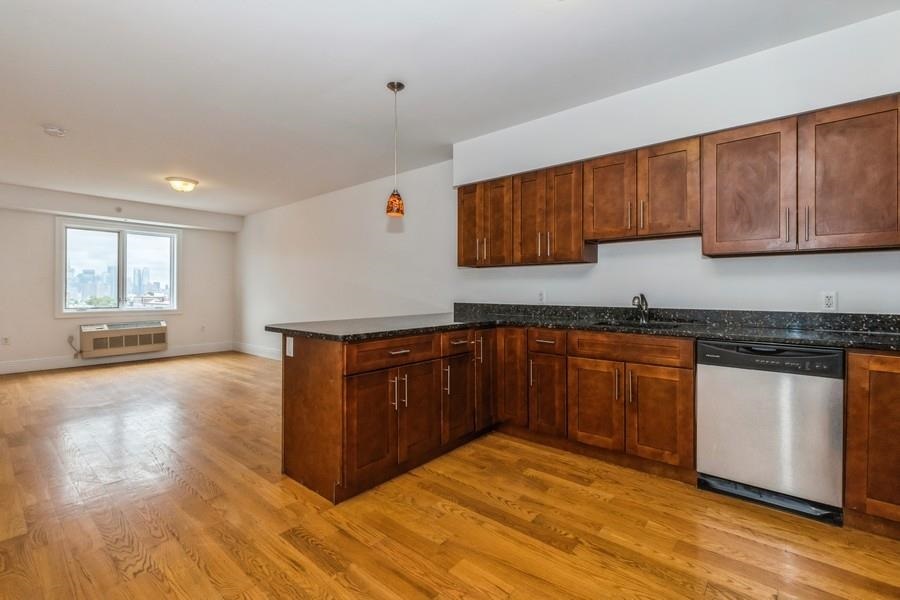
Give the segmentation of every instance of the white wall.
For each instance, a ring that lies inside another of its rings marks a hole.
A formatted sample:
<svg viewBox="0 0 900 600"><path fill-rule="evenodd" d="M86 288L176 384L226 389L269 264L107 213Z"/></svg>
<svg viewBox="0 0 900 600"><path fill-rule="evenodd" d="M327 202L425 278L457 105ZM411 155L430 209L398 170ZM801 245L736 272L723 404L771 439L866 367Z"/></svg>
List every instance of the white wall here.
<svg viewBox="0 0 900 600"><path fill-rule="evenodd" d="M78 344L78 325L97 322L97 318L55 318L54 301L54 276L55 218L52 214L4 209L0 208L0 337L10 337L9 346L0 345L0 374L117 361L122 359L77 361L67 343L67 336L74 335ZM166 315L169 327L169 351L145 356L151 357L228 350L234 346L234 233L186 229L182 241L182 285L179 291L180 314ZM145 357L137 354L124 360L133 360Z"/></svg>
<svg viewBox="0 0 900 600"><path fill-rule="evenodd" d="M900 91L900 10L875 18L624 93L466 141L454 144L454 185L458 185L590 157L870 97Z"/></svg>
<svg viewBox="0 0 900 600"><path fill-rule="evenodd" d="M408 210L403 221L387 221L383 204L392 187L390 177L249 216L237 241L237 337L240 350L277 358L279 335L263 331L268 323L451 311L453 301L478 301L536 303L538 290L546 291L548 303L628 306L634 293L644 292L655 307L817 311L820 291L837 291L842 312L900 312L900 251L707 259L702 256L699 237L600 245L598 264L462 269L456 267L456 194L451 185L451 162L444 162L401 175L401 186Z"/></svg>
<svg viewBox="0 0 900 600"><path fill-rule="evenodd" d="M455 194L450 182L451 165L449 161L402 174L400 187L408 208L404 219L389 219L385 214L385 203L392 189L392 178L385 178L245 217L244 227L237 237L237 330L240 349L257 354L278 356L278 335L264 332L264 325L271 323L449 311L457 284Z"/></svg>

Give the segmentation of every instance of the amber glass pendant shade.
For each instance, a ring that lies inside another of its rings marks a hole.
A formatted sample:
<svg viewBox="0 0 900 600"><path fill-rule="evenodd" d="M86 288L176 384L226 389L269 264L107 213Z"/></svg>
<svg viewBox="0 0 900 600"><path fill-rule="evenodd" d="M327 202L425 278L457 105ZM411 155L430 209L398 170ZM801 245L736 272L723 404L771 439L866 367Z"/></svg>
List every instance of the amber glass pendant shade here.
<svg viewBox="0 0 900 600"><path fill-rule="evenodd" d="M399 192L395 188L387 201L386 212L387 216L392 217L402 217L405 213L403 200Z"/></svg>

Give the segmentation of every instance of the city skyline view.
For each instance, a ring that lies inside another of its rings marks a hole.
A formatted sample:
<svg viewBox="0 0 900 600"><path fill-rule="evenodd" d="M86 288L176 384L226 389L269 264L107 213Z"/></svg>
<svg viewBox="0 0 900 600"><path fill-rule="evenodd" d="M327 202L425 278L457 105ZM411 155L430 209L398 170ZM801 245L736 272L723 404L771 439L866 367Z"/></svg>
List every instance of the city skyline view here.
<svg viewBox="0 0 900 600"><path fill-rule="evenodd" d="M118 308L119 250L119 236L117 232L69 228L66 237L66 308L81 310ZM126 236L125 283L123 308L159 308L172 306L172 284L171 261L172 241L170 236L128 232Z"/></svg>

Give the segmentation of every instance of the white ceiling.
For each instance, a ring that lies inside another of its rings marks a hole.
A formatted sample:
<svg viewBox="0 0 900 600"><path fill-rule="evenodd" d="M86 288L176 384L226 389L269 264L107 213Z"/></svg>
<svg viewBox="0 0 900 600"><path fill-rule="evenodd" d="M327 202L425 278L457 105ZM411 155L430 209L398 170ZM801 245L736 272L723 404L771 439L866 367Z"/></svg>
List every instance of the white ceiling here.
<svg viewBox="0 0 900 600"><path fill-rule="evenodd" d="M410 86L400 96L402 170L450 158L451 143L900 8L899 0L566 0L347 0L339 1L265 0L155 0L148 2L112 0L3 0L0 11L0 182L243 215L390 174L392 169L391 96L383 84L397 78ZM202 181L193 194L171 192L162 178L178 174ZM65 139L47 137L40 128L47 122L70 129Z"/></svg>

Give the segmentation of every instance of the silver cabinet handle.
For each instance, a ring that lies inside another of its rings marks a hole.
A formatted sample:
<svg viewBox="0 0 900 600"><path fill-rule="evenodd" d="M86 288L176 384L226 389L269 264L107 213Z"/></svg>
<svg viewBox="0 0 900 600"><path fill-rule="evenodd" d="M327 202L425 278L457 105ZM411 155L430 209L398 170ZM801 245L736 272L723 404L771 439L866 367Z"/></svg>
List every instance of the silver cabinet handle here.
<svg viewBox="0 0 900 600"><path fill-rule="evenodd" d="M529 387L533 387L533 360L529 359Z"/></svg>
<svg viewBox="0 0 900 600"><path fill-rule="evenodd" d="M805 206L805 240L809 242L810 236L810 210L809 206Z"/></svg>
<svg viewBox="0 0 900 600"><path fill-rule="evenodd" d="M458 340L451 340L450 343L452 345L457 345L466 344L470 341L466 339L462 339Z"/></svg>
<svg viewBox="0 0 900 600"><path fill-rule="evenodd" d="M451 394L451 387L450 378L451 368L449 364L444 368L444 370L447 375L447 385L444 389L448 396Z"/></svg>
<svg viewBox="0 0 900 600"><path fill-rule="evenodd" d="M409 349L403 349L399 350L389 351L389 355L394 356L408 354L412 351Z"/></svg>
<svg viewBox="0 0 900 600"><path fill-rule="evenodd" d="M547 255L548 257L552 257L551 235L551 231L547 231Z"/></svg>
<svg viewBox="0 0 900 600"><path fill-rule="evenodd" d="M627 381L628 386L627 395L628 402L631 403L633 402L632 375L629 375Z"/></svg>
<svg viewBox="0 0 900 600"><path fill-rule="evenodd" d="M630 202L626 202L625 204L626 210L625 217L626 215L626 230L630 230L631 228L631 206Z"/></svg>
<svg viewBox="0 0 900 600"><path fill-rule="evenodd" d="M537 232L537 256L540 257L542 256L541 249L541 232Z"/></svg>
<svg viewBox="0 0 900 600"><path fill-rule="evenodd" d="M644 208L645 202L641 201L639 205L639 229L642 230L644 229Z"/></svg>
<svg viewBox="0 0 900 600"><path fill-rule="evenodd" d="M402 378L404 381L404 388L405 386L403 402L404 406L404 407L408 407L408 374L405 374Z"/></svg>
<svg viewBox="0 0 900 600"><path fill-rule="evenodd" d="M479 336L477 340L479 347L479 353L478 362L483 363L484 354L484 350L483 337Z"/></svg>
<svg viewBox="0 0 900 600"><path fill-rule="evenodd" d="M399 394L398 391L399 387L398 383L398 379L399 378L395 377L390 379L391 384L394 386L394 398L392 403L392 407L398 412L398 398Z"/></svg>
<svg viewBox="0 0 900 600"><path fill-rule="evenodd" d="M478 239L476 237L476 263L481 261L480 254L480 244Z"/></svg>
<svg viewBox="0 0 900 600"><path fill-rule="evenodd" d="M484 259L485 261L489 261L488 248L488 243L487 238L483 238L483 253Z"/></svg>
<svg viewBox="0 0 900 600"><path fill-rule="evenodd" d="M786 223L785 228L785 242L790 242L790 208L785 208L785 219Z"/></svg>
<svg viewBox="0 0 900 600"><path fill-rule="evenodd" d="M619 370L617 367L615 370L615 380L614 384L615 390L615 397L614 395L615 400L619 400Z"/></svg>
<svg viewBox="0 0 900 600"><path fill-rule="evenodd" d="M554 340L539 339L535 339L536 344L537 343L544 344L550 344L552 345L556 343Z"/></svg>

